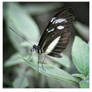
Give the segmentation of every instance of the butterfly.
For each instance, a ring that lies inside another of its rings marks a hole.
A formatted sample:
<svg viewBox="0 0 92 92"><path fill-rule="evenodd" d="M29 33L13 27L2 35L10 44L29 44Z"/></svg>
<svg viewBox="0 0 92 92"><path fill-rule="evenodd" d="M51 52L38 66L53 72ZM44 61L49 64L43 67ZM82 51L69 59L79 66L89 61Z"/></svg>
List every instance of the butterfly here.
<svg viewBox="0 0 92 92"><path fill-rule="evenodd" d="M48 25L43 33L41 37L38 45L33 45L33 49L35 49L38 53L42 54L43 53L50 56L55 57L61 58L59 57L61 57L60 53L65 49L69 41L70 35L71 35L71 31L69 30L72 26L72 24L75 18L74 17L68 10L69 9L63 9L59 12L50 20Z"/></svg>
<svg viewBox="0 0 92 92"><path fill-rule="evenodd" d="M48 55L54 57L61 58L62 56L60 54L66 47L69 41L71 33L70 29L72 26L73 22L75 18L74 17L69 11L68 9L64 9L60 10L53 18L52 17L48 24L42 35L38 44L39 45L33 45L32 49L30 50L34 51L35 50L39 55L40 53L40 55L44 53L46 55ZM12 30L11 26L10 28L13 32L15 30ZM18 34L20 36L24 39L25 40L23 37L24 36L22 36Z"/></svg>

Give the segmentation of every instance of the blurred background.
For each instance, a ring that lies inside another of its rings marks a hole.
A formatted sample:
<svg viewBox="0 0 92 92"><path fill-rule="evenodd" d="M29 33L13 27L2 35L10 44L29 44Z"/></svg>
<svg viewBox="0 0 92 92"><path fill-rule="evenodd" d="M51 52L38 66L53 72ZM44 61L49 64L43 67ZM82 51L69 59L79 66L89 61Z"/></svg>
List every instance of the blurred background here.
<svg viewBox="0 0 92 92"><path fill-rule="evenodd" d="M75 21L71 30L72 34L70 40L70 41L67 47L63 52L68 58L69 60L66 62L59 65L60 68L66 71L71 74L75 73L79 73L78 72L76 68L72 62L71 51L71 50L75 35L76 35L80 36L87 44L89 41L89 29L88 31L89 25L89 2L43 2L17 2L15 3L3 2L3 87L6 88L16 88L20 87L25 88L65 88L69 87L70 88L74 87L78 88L79 86L80 85L75 85L68 83L65 82L59 83L59 81L50 77L45 76L38 73L34 70L29 67L29 66L24 63L26 62L19 62L22 60L17 60L19 59L14 56L17 56L17 52L24 53L26 53L27 48L22 48L20 44L18 44L24 41L22 40L8 29L8 24L13 26L13 28L17 29L21 33L25 34L25 35L27 38L28 39L32 41L32 39L34 43L36 42L38 43L41 36L43 32L48 24L50 20L62 7L69 8L71 9L71 13L75 16ZM19 15L17 14L19 11ZM33 36L31 35L32 33L33 35ZM31 45L30 47L32 47ZM20 12L21 11L23 12ZM24 30L26 31L23 31Z"/></svg>

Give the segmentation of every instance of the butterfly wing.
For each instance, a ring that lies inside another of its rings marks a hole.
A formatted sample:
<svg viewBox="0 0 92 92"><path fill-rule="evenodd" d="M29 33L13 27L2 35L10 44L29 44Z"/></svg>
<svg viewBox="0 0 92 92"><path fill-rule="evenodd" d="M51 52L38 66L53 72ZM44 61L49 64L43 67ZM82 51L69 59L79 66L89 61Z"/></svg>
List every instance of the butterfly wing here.
<svg viewBox="0 0 92 92"><path fill-rule="evenodd" d="M48 55L56 57L61 57L60 53L65 49L69 41L70 36L71 32L66 30L63 30L63 33L62 33L58 42L54 48Z"/></svg>
<svg viewBox="0 0 92 92"><path fill-rule="evenodd" d="M67 9L63 9L63 10L56 14L50 21L48 25L43 33L38 45L40 48L41 51L42 49L44 53L51 56L57 57L61 57L60 54L66 47L69 41L70 36L71 32L69 30L71 26L74 19L74 17Z"/></svg>

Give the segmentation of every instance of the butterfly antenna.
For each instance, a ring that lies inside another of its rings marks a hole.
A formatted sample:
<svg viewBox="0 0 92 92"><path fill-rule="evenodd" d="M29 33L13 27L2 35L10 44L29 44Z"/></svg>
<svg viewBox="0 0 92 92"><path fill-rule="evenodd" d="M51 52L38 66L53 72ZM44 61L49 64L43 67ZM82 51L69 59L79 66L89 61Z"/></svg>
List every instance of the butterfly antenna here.
<svg viewBox="0 0 92 92"><path fill-rule="evenodd" d="M17 32L10 26L9 25L9 29L15 33L17 33L15 34L24 40L24 41L28 41L29 43L34 44L28 40L24 35Z"/></svg>

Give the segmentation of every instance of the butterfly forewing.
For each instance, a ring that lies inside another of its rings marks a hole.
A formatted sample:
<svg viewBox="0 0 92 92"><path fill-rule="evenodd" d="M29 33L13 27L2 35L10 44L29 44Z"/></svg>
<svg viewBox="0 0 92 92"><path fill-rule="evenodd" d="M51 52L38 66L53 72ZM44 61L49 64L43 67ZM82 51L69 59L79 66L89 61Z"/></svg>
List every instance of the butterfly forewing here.
<svg viewBox="0 0 92 92"><path fill-rule="evenodd" d="M45 54L47 54L51 56L57 57L61 57L60 54L66 47L69 41L70 35L71 33L69 29L71 28L73 20L74 20L74 16L66 9L63 9L63 10L55 15L50 21L48 25L43 33L38 45L40 48L40 50L43 50Z"/></svg>

